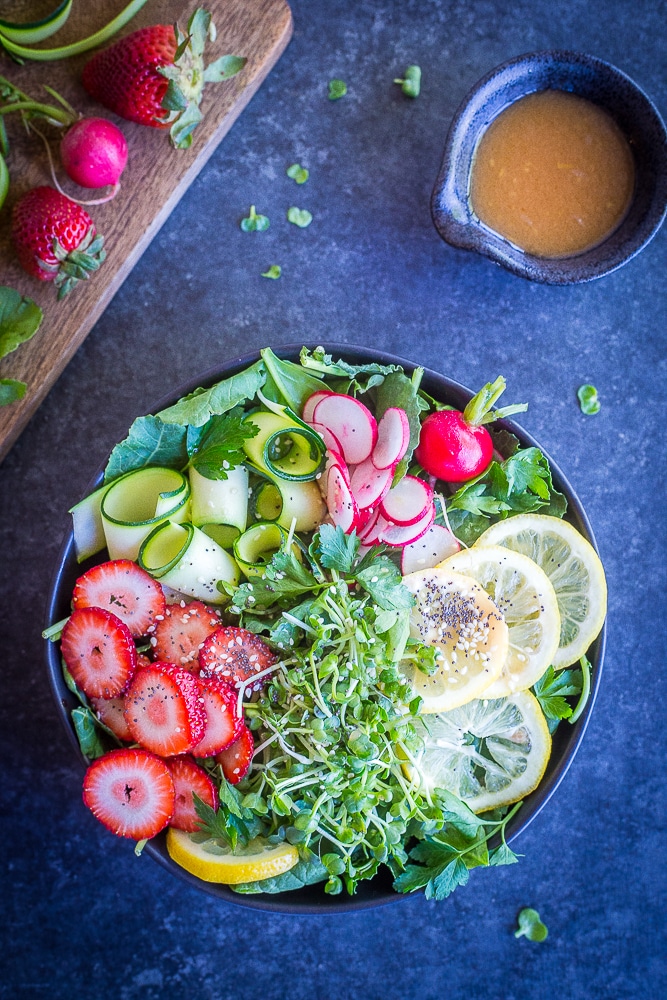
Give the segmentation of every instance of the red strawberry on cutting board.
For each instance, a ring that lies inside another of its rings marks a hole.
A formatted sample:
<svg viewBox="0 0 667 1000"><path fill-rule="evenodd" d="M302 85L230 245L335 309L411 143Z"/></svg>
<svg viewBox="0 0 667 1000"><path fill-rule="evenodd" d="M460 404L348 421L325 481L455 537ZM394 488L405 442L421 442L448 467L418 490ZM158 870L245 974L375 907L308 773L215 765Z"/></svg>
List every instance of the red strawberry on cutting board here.
<svg viewBox="0 0 667 1000"><path fill-rule="evenodd" d="M178 149L191 146L193 130L202 118L199 108L205 84L224 81L239 72L247 60L226 54L205 68L203 57L206 39L215 37L210 14L202 9L197 9L188 21L186 35L175 25L155 25L133 32L91 58L83 69L82 84L93 98L125 119L155 128L170 128L172 144Z"/></svg>
<svg viewBox="0 0 667 1000"><path fill-rule="evenodd" d="M53 188L42 186L30 190L19 199L13 210L11 230L12 239L19 261L26 272L41 281L54 281L58 289L58 298L62 299L80 280L86 280L104 261L106 253L103 247L103 236L97 235L93 220L82 207Z"/></svg>

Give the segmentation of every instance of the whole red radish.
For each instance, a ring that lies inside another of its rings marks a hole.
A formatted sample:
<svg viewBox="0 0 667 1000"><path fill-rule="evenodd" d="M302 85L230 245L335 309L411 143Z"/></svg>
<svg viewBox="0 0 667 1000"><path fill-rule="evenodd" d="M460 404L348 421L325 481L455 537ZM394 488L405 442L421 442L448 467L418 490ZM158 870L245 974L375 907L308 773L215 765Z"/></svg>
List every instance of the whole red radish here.
<svg viewBox="0 0 667 1000"><path fill-rule="evenodd" d="M128 151L126 140L121 130L110 121L100 118L82 118L75 122L69 129L61 141L60 150L62 164L69 177L76 183L85 188L99 188L111 185L116 186L127 163Z"/></svg>
<svg viewBox="0 0 667 1000"><path fill-rule="evenodd" d="M493 406L506 387L505 379L500 375L493 383L487 383L482 390L473 397L462 412L452 409L443 409L430 414L422 423L419 443L415 453L415 458L426 472L440 480L455 483L468 481L483 473L492 462L493 446L492 439L484 424L527 409L527 404L518 404L493 411Z"/></svg>
<svg viewBox="0 0 667 1000"><path fill-rule="evenodd" d="M185 35L176 25L155 25L133 32L92 57L83 69L82 84L93 98L125 119L155 128L170 128L172 144L178 148L191 146L193 130L202 118L199 108L205 84L225 80L239 72L247 60L234 56L223 56L208 66L204 66L203 54L207 38L212 36L211 16L207 11L198 8L189 19Z"/></svg>
<svg viewBox="0 0 667 1000"><path fill-rule="evenodd" d="M81 280L87 280L105 259L106 253L103 247L103 236L97 235L93 220L82 207L53 188L42 186L30 190L20 198L14 207L11 226L11 236L19 261L26 272L41 281L54 281L58 289L58 298L62 299Z"/></svg>

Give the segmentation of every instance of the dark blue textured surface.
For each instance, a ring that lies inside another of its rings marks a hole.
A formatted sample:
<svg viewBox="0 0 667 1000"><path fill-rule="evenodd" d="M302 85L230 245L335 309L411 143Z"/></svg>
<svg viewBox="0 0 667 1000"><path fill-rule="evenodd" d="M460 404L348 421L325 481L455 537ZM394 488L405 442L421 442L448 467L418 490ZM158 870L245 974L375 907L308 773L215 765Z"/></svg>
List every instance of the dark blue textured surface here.
<svg viewBox="0 0 667 1000"><path fill-rule="evenodd" d="M570 998L588 1000L667 994L665 942L666 854L664 603L665 583L664 414L667 229L624 269L590 284L566 288L533 285L441 241L430 221L429 201L450 119L470 86L496 64L519 53L544 48L578 48L605 59L635 78L665 115L664 2L515 2L296 2L294 39L283 58L136 267L0 469L3 583L1 747L3 773L0 998L226 999L245 995L271 1000L303 996L387 1000ZM582 748L554 799L515 845L526 856L512 868L473 872L470 883L442 905L415 898L350 916L296 918L239 909L195 892L106 832L80 804L80 769L50 700L39 635L44 598L71 504L79 499L104 453L163 392L228 356L302 338L356 342L404 354L475 388L502 371L509 379L508 401L529 401L522 423L560 463L586 506L606 565L611 593L605 680ZM516 914L526 904L538 908L551 933L543 946L512 938ZM423 66L423 94L411 102L390 82L412 61ZM587 380L599 387L601 414L587 419L577 410L576 387ZM267 234L242 234L237 224L252 202L272 220ZM313 224L302 231L282 221L289 204L312 210ZM283 172L295 160L312 170L308 184L298 188ZM331 104L325 86L334 75L348 81L348 97ZM258 276L273 262L284 266L279 282Z"/></svg>

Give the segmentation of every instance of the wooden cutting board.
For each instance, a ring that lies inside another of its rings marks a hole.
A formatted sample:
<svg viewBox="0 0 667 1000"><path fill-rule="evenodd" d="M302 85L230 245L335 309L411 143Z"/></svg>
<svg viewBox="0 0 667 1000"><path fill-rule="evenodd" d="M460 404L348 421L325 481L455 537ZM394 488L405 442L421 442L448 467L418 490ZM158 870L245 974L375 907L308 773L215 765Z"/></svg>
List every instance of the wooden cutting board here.
<svg viewBox="0 0 667 1000"><path fill-rule="evenodd" d="M0 361L0 378L17 378L27 383L26 397L0 409L0 462L4 457L130 271L284 50L292 34L292 17L286 0L202 0L201 5L211 12L217 31L217 39L206 47L206 63L224 54L244 55L248 61L240 73L228 81L206 87L202 103L204 119L195 132L190 150L173 150L169 143L168 133L123 121L90 100L79 80L87 55L50 63L31 62L19 67L5 54L0 55L0 73L36 99L46 99L41 87L44 81L53 87L82 113L108 117L121 126L128 141L129 157L118 195L112 202L88 209L104 238L109 255L99 271L87 282L82 282L60 303L52 285L28 277L16 263L9 238L11 209L20 195L33 186L51 183L47 155L39 138L25 134L18 114L7 120L10 148L11 191L0 213L0 284L9 285L35 300L45 313L41 326L34 338ZM123 10L126 0L76 1L66 26L42 47L60 46L92 34ZM149 0L143 9L117 37L149 24L178 22L184 28L197 0ZM0 0L0 16L17 22L34 20L55 7L55 0L36 2ZM96 196L74 185L59 170L59 180L64 190L84 199ZM52 149L57 154L58 131L44 127L53 136Z"/></svg>

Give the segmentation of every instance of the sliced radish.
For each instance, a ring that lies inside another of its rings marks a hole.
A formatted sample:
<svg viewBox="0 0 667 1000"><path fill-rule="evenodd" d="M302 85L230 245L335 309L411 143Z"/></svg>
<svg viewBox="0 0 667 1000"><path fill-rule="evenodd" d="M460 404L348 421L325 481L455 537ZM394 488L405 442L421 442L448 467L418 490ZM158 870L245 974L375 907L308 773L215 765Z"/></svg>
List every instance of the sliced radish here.
<svg viewBox="0 0 667 1000"><path fill-rule="evenodd" d="M328 510L334 524L341 527L345 533L349 533L357 527L359 514L357 505L351 493L349 484L340 466L332 463L328 470L326 500Z"/></svg>
<svg viewBox="0 0 667 1000"><path fill-rule="evenodd" d="M330 429L319 422L311 421L310 425L323 439L327 451L339 454L342 458L343 452L341 444Z"/></svg>
<svg viewBox="0 0 667 1000"><path fill-rule="evenodd" d="M433 567L460 550L460 544L451 531L443 525L434 524L416 541L405 545L401 558L401 571L403 575Z"/></svg>
<svg viewBox="0 0 667 1000"><path fill-rule="evenodd" d="M381 507L382 513L389 521L401 526L414 524L424 517L433 501L433 489L426 483L417 477L406 475L400 480L398 484L390 489L382 501Z"/></svg>
<svg viewBox="0 0 667 1000"><path fill-rule="evenodd" d="M302 411L302 421L309 423L312 421L314 410L318 403L326 396L335 394L330 390L321 390L314 392L305 402Z"/></svg>
<svg viewBox="0 0 667 1000"><path fill-rule="evenodd" d="M370 457L353 469L351 477L351 485L352 493L359 507L364 508L376 505L390 490L394 472L394 467L383 470L376 469Z"/></svg>
<svg viewBox="0 0 667 1000"><path fill-rule="evenodd" d="M380 544L382 534L391 527L391 523L386 520L378 511L376 515L369 524L360 538L364 546L371 546Z"/></svg>
<svg viewBox="0 0 667 1000"><path fill-rule="evenodd" d="M407 451L410 437L410 428L407 414L402 408L392 407L386 410L379 422L377 441L372 453L372 460L377 469L384 469L397 464Z"/></svg>
<svg viewBox="0 0 667 1000"><path fill-rule="evenodd" d="M435 518L435 506L432 502L423 518L415 523L407 526L394 525L388 522L387 527L380 530L379 535L379 541L391 546L400 547L413 543L424 535L432 525Z"/></svg>
<svg viewBox="0 0 667 1000"><path fill-rule="evenodd" d="M356 465L365 461L370 455L377 440L377 424L373 415L365 405L351 396L345 394L331 393L318 400L312 415L311 422L321 424L330 430L339 442L348 465Z"/></svg>

